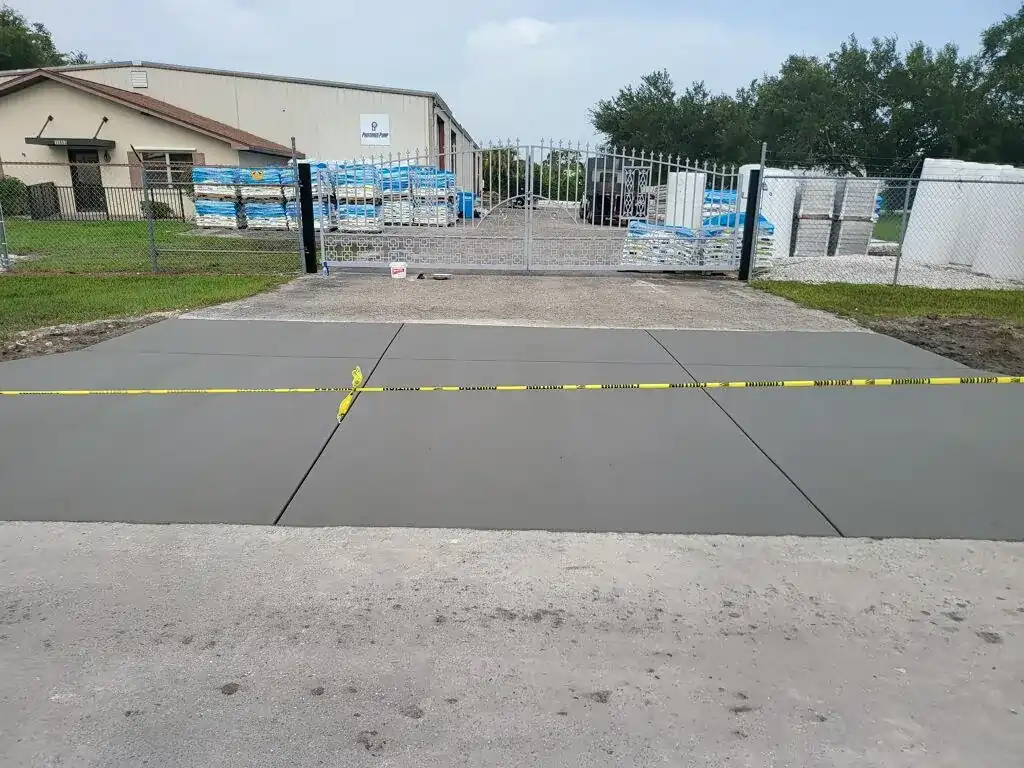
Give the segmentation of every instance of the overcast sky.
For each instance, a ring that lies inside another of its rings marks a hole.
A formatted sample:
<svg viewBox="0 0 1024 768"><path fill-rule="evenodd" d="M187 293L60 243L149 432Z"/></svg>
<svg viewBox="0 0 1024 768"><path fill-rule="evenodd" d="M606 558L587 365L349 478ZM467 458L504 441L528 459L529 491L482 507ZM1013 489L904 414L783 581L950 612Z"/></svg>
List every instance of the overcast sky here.
<svg viewBox="0 0 1024 768"><path fill-rule="evenodd" d="M730 91L777 67L789 53L822 54L834 49L851 32L864 39L894 34L904 41L923 40L934 47L951 40L973 52L980 30L1019 7L1019 0L854 0L825 11L831 0L787 0L781 4L757 0L645 0L604 0L291 0L91 0L86 11L70 0L5 0L33 19L48 25L60 50L82 49L94 60L145 60L438 91L477 140L496 138L591 140L594 136L587 109L653 69L668 68L679 88L701 79L712 89Z"/></svg>

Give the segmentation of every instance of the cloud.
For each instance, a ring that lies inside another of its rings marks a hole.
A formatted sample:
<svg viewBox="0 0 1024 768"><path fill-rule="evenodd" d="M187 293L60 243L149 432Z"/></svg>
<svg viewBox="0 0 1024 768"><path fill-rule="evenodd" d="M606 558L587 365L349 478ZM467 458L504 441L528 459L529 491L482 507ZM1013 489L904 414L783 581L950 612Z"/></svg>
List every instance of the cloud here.
<svg viewBox="0 0 1024 768"><path fill-rule="evenodd" d="M466 60L454 101L462 113L471 104L472 124L479 135L529 139L546 138L592 141L596 139L587 114L599 99L612 97L623 85L634 83L651 70L668 68L680 90L696 79L704 79L712 90L731 90L761 73L788 53L785 43L777 38L747 34L721 22L677 18L660 21L620 19L580 19L553 23L535 19L519 18L502 23L488 22L467 32L465 44ZM742 59L731 53L739 48L750 54Z"/></svg>
<svg viewBox="0 0 1024 768"><path fill-rule="evenodd" d="M490 54L510 51L521 52L525 48L536 47L552 37L557 29L556 25L532 18L518 18L505 22L488 22L471 30L467 38L467 47L475 53Z"/></svg>

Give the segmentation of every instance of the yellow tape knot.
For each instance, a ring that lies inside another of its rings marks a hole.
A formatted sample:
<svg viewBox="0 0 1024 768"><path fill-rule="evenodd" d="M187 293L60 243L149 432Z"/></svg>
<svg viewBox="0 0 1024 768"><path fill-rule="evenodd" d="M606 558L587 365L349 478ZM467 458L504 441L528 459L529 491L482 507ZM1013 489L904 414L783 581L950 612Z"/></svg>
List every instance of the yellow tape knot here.
<svg viewBox="0 0 1024 768"><path fill-rule="evenodd" d="M358 366L352 370L352 382L350 391L341 402L337 414L337 420L340 423L349 411L354 400L356 394L363 384L363 375L360 367Z"/></svg>

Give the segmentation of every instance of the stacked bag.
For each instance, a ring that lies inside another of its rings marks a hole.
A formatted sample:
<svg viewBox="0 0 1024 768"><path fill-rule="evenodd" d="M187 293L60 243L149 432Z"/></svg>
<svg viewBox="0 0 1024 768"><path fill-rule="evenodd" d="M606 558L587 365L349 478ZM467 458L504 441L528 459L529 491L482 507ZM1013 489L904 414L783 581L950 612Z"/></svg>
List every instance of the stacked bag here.
<svg viewBox="0 0 1024 768"><path fill-rule="evenodd" d="M192 172L192 180L195 196L194 205L196 213L196 226L204 228L215 228L238 229L244 227L244 222L241 218L237 201L238 193L237 183L238 179L237 168L205 167L193 167Z"/></svg>
<svg viewBox="0 0 1024 768"><path fill-rule="evenodd" d="M194 202L196 214L196 226L206 228L216 228L239 229L239 217L237 203L232 200L216 200L197 198Z"/></svg>
<svg viewBox="0 0 1024 768"><path fill-rule="evenodd" d="M336 210L337 229L344 232L373 232L378 233L383 231L382 206L372 203L338 203Z"/></svg>
<svg viewBox="0 0 1024 768"><path fill-rule="evenodd" d="M401 225L449 226L457 223L456 175L431 166L395 165L375 165L371 163L309 161L314 205L314 227L350 232L382 232L384 224ZM268 229L294 229L300 225L295 190L297 169L290 166L258 168L194 168L193 175L197 198L197 226Z"/></svg>
<svg viewBox="0 0 1024 768"><path fill-rule="evenodd" d="M314 228L318 230L322 228L333 229L335 225L335 214L334 193L329 164L325 162L309 160L309 164L314 210ZM298 220L289 214L289 218L298 226Z"/></svg>
<svg viewBox="0 0 1024 768"><path fill-rule="evenodd" d="M733 212L707 217L702 221L702 230L705 241L704 250L705 262L720 262L731 263L739 260L746 214ZM775 226L764 216L759 214L755 250L757 259L770 258L774 244Z"/></svg>
<svg viewBox="0 0 1024 768"><path fill-rule="evenodd" d="M456 174L428 166L410 168L410 191L414 198L441 199L454 198L456 191Z"/></svg>
<svg viewBox="0 0 1024 768"><path fill-rule="evenodd" d="M733 212L704 217L700 229L694 229L635 221L629 223L623 249L622 266L665 266L733 270L739 260L745 214ZM760 216L756 252L759 257L770 255L773 247L775 227L764 216Z"/></svg>
<svg viewBox="0 0 1024 768"><path fill-rule="evenodd" d="M626 238L623 247L622 265L627 266L656 266L660 265L691 266L699 266L700 252L700 244L697 233L689 228L635 221L631 221L628 226Z"/></svg>
<svg viewBox="0 0 1024 768"><path fill-rule="evenodd" d="M334 209L334 221L339 231L352 232L383 232L382 203L383 192L379 167L371 164L343 162L329 164L328 174L330 178L336 205Z"/></svg>
<svg viewBox="0 0 1024 768"><path fill-rule="evenodd" d="M289 221L286 214L283 170L291 170L272 167L263 168L238 168L239 189L242 206L248 228L253 229L265 229L284 230L289 229ZM290 188L294 189L294 175L289 177L292 183Z"/></svg>
<svg viewBox="0 0 1024 768"><path fill-rule="evenodd" d="M375 201L382 197L381 181L379 168L373 164L353 163L335 163L331 169L331 175L335 194L339 201L343 199L350 202L363 201Z"/></svg>
<svg viewBox="0 0 1024 768"><path fill-rule="evenodd" d="M238 168L194 167L191 173L195 192L196 224L200 227L227 228L277 229L284 230L294 227L297 219L294 214L294 194L295 171L292 167ZM292 213L286 210L287 200L292 200Z"/></svg>
<svg viewBox="0 0 1024 768"><path fill-rule="evenodd" d="M388 225L410 225L414 223L414 205L412 199L402 198L390 198L385 196L382 206L382 216L383 224Z"/></svg>
<svg viewBox="0 0 1024 768"><path fill-rule="evenodd" d="M413 202L411 198L411 167L407 165L388 165L380 168L379 173L382 192L382 220L384 225L410 225L414 223L414 213Z"/></svg>
<svg viewBox="0 0 1024 768"><path fill-rule="evenodd" d="M196 196L205 199L235 199L237 195L236 186L238 182L236 168L202 167L193 167L192 172L192 181Z"/></svg>
<svg viewBox="0 0 1024 768"><path fill-rule="evenodd" d="M457 220L457 211L453 201L443 200L429 200L417 199L412 204L412 223L417 225L446 227L455 224Z"/></svg>
<svg viewBox="0 0 1024 768"><path fill-rule="evenodd" d="M704 194L704 199L702 209L702 217L705 218L727 213L735 212L737 205L737 194L736 190L730 189L707 189Z"/></svg>
<svg viewBox="0 0 1024 768"><path fill-rule="evenodd" d="M456 195L456 174L428 166L409 168L409 187L412 198L412 224L428 226L450 226L457 222Z"/></svg>

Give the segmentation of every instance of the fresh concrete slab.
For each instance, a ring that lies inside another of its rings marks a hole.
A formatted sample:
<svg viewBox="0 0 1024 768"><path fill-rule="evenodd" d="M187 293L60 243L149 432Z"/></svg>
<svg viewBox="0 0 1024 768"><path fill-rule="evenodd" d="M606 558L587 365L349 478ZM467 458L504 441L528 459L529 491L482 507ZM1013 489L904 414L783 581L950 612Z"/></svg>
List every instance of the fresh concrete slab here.
<svg viewBox="0 0 1024 768"><path fill-rule="evenodd" d="M325 448L340 395L179 396L6 399L0 403L0 476L4 519L273 522L307 476L281 521L298 525L402 525L625 531L833 534L826 517L845 535L1024 538L1017 508L1024 390L1011 387L963 387L958 389L700 391L365 394ZM624 383L668 381L971 375L970 369L875 334L543 329L426 325L362 324L172 320L76 353L0 364L0 388L12 389L346 386L356 364L368 374L388 351L369 383L386 385Z"/></svg>
<svg viewBox="0 0 1024 768"><path fill-rule="evenodd" d="M940 537L1024 540L1024 515L1020 514L1024 449L1024 386L965 385L905 388L717 390L709 392L750 437L808 496L845 536ZM832 379L865 375L862 368L782 368L687 365L687 371L700 380L717 380L724 377L769 379L798 378ZM891 368L886 375L915 377L978 375L978 371L928 368Z"/></svg>
<svg viewBox="0 0 1024 768"><path fill-rule="evenodd" d="M298 766L572 766L739 765L1010 768L1024 755L1024 545L1009 543L657 536L460 530L0 524L4 600L0 605L0 764L6 766L197 766L282 768Z"/></svg>
<svg viewBox="0 0 1024 768"><path fill-rule="evenodd" d="M2 491L0 518L30 520L273 523L332 431L340 395L267 395L194 395L106 397L33 397L0 399L0 487ZM352 366L372 367L375 358L332 359L195 355L82 353L66 356L0 364L0 384L4 388L152 388L320 386L349 385Z"/></svg>
<svg viewBox="0 0 1024 768"><path fill-rule="evenodd" d="M0 486L3 490L1 519L98 521L274 523L333 431L340 394L306 395L262 395L107 396L6 398L0 401ZM166 321L75 353L0 363L0 389L348 387L354 366L370 371L398 330L398 325Z"/></svg>
<svg viewBox="0 0 1024 768"><path fill-rule="evenodd" d="M672 363L671 358L654 342L646 331L629 329L588 329L500 327L419 324L406 326L388 350L386 359L581 362L604 363Z"/></svg>
<svg viewBox="0 0 1024 768"><path fill-rule="evenodd" d="M697 391L604 391L501 393L493 392L362 394L282 517L284 525L352 525L659 532L830 535L835 531L705 395ZM384 386L456 382L466 385L528 382L546 384L628 381L636 372L632 365L386 360L378 366L371 383ZM690 381L677 365L645 365L645 374L657 381Z"/></svg>
<svg viewBox="0 0 1024 768"><path fill-rule="evenodd" d="M867 333L726 332L653 330L652 335L683 365L714 365L872 368L879 369L921 367L951 369L965 369L963 365L884 335Z"/></svg>

